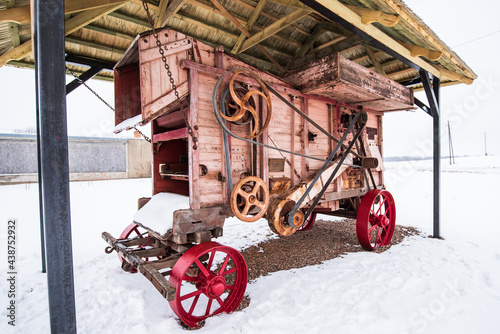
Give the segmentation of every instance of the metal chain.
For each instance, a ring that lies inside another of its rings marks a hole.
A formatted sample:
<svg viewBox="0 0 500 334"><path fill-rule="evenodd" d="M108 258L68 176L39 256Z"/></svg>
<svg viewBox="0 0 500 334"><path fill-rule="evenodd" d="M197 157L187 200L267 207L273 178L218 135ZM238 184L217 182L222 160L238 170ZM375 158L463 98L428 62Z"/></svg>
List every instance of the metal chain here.
<svg viewBox="0 0 500 334"><path fill-rule="evenodd" d="M106 101L95 91L89 86L81 79L80 79L78 75L71 70L66 66L66 70L71 74L72 74L77 81L84 86L100 100L108 107L115 113L115 109ZM133 126L133 130L134 129L141 134L141 135L147 142L151 143L151 139L141 131L135 126Z"/></svg>
<svg viewBox="0 0 500 334"><path fill-rule="evenodd" d="M197 148L197 138L189 122L186 114L184 108L183 104L181 100L171 71L169 66L160 41L159 36L155 29L153 20L150 13L148 4L146 0L142 0L143 7L146 12L148 21L152 29L153 33L160 56L161 54L161 59L164 65L164 67L167 72L173 90L177 101L179 101L180 106L182 114L188 130L188 132L191 137L193 141L193 149L196 150Z"/></svg>

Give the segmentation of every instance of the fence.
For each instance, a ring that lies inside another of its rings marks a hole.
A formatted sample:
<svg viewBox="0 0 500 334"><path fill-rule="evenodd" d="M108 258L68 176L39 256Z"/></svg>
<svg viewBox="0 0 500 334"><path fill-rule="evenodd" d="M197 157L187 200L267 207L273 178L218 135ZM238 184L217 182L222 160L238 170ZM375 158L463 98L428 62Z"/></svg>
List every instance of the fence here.
<svg viewBox="0 0 500 334"><path fill-rule="evenodd" d="M135 139L96 138L69 137L69 164L71 181L82 181L112 179L151 177L151 145L143 140ZM0 185L5 184L37 182L37 151L36 136L30 135L6 134L0 134Z"/></svg>

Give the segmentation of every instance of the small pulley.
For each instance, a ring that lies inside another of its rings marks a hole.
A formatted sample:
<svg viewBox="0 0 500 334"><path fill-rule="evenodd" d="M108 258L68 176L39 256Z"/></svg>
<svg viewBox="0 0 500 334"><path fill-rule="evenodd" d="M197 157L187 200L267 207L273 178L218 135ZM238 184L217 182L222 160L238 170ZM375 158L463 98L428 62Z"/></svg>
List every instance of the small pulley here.
<svg viewBox="0 0 500 334"><path fill-rule="evenodd" d="M231 194L230 203L231 209L234 215L239 219L246 222L254 222L263 217L267 211L270 197L268 188L262 179L254 176L250 176L240 180L234 187Z"/></svg>
<svg viewBox="0 0 500 334"><path fill-rule="evenodd" d="M268 224L272 231L282 236L289 236L296 232L304 223L304 214L301 210L297 210L293 218L294 227L290 226L288 222L288 215L292 210L296 203L294 201L284 198L277 198L271 205L269 209L268 216Z"/></svg>

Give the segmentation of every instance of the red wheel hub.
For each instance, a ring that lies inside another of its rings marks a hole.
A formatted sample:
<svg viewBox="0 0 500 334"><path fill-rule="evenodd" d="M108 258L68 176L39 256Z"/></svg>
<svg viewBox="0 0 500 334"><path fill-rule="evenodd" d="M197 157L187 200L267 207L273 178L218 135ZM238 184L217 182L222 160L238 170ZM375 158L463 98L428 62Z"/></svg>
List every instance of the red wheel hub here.
<svg viewBox="0 0 500 334"><path fill-rule="evenodd" d="M226 289L226 280L221 276L213 276L209 281L205 288L204 292L208 297L213 298L217 298L221 296L224 292Z"/></svg>

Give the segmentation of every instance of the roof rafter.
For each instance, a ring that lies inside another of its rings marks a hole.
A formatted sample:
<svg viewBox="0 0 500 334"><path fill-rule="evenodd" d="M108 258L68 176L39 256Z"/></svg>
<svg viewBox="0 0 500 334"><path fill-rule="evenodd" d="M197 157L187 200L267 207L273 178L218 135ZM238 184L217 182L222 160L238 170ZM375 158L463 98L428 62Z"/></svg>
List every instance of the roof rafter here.
<svg viewBox="0 0 500 334"><path fill-rule="evenodd" d="M210 0L221 12L222 14L234 24L235 24L238 29L248 37L252 36L251 35L245 28L244 26L239 23L229 11L216 0ZM276 60L263 46L259 45L257 45L258 49L282 72L286 71L285 70L285 68L278 62Z"/></svg>
<svg viewBox="0 0 500 334"><path fill-rule="evenodd" d="M70 14L93 9L104 8L111 5L124 4L130 0L88 0L84 2L77 0L65 0L65 14ZM8 22L12 22L20 24L25 24L31 21L30 5L26 6L15 7L0 11L0 23Z"/></svg>
<svg viewBox="0 0 500 334"><path fill-rule="evenodd" d="M116 4L97 8L82 12L69 19L65 23L65 36L66 36L82 28L90 23L119 8L125 4L123 1ZM7 52L0 56L0 67L1 67L11 60L20 60L30 55L32 51L32 44L30 40Z"/></svg>
<svg viewBox="0 0 500 334"><path fill-rule="evenodd" d="M159 12L157 21L155 25L155 28L159 28L165 26L166 22L175 14L177 13L186 2L186 0L174 0L170 1L166 0L161 0L159 8ZM165 8L164 12L162 12L163 7L166 6L165 3L168 3L168 7Z"/></svg>
<svg viewBox="0 0 500 334"><path fill-rule="evenodd" d="M310 14L310 10L300 10L302 9L294 11L277 21L273 23L269 26L265 28L261 31L248 38L244 43L239 52L243 52L253 46L268 38L273 35L289 26L304 17Z"/></svg>
<svg viewBox="0 0 500 334"><path fill-rule="evenodd" d="M371 47L367 45L364 45L364 47L366 51L368 56L375 68L378 73L384 76L387 76L385 71L381 65L379 61L376 57L375 53Z"/></svg>
<svg viewBox="0 0 500 334"><path fill-rule="evenodd" d="M249 32L259 17L263 9L267 2L267 0L260 0L251 15L246 25L246 28ZM242 32L240 35L231 52L235 54L237 54L241 48L247 36Z"/></svg>

